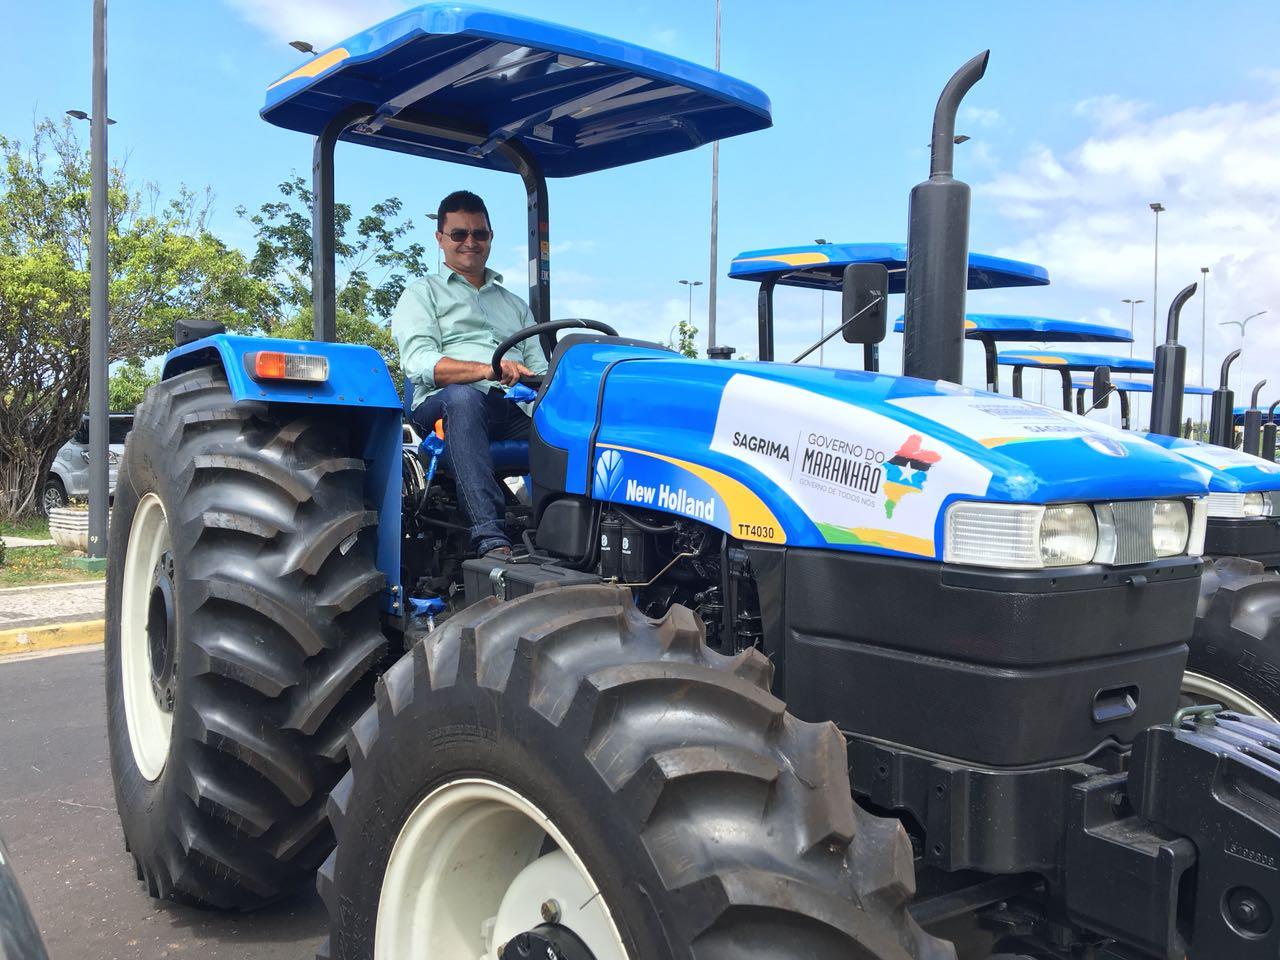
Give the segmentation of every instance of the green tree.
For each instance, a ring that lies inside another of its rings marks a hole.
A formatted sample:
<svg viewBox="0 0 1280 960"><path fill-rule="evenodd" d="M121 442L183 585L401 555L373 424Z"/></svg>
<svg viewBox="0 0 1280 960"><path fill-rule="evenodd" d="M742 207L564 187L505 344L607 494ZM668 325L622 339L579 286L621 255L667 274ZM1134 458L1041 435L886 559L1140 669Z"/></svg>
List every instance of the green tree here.
<svg viewBox="0 0 1280 960"><path fill-rule="evenodd" d="M372 206L369 212L355 220L349 204L335 203L335 256L338 281L336 292L338 338L341 342L369 344L383 355L397 385L400 381L398 356L387 321L407 282L426 273L430 267L423 244L409 240L414 222L402 216L403 204L398 198L389 198ZM280 184L282 199L263 204L255 214L239 207L237 213L253 226L257 246L250 262L251 276L270 288L270 311L261 318L261 330L268 335L309 340L312 333L312 192L302 177L295 175Z"/></svg>
<svg viewBox="0 0 1280 960"><path fill-rule="evenodd" d="M109 410L116 412L132 412L142 400L147 388L158 382L159 378L158 371L150 374L140 362L131 358L111 373L108 386Z"/></svg>
<svg viewBox="0 0 1280 960"><path fill-rule="evenodd" d="M88 156L68 120L57 126L47 119L36 124L28 143L0 136L0 452L0 518L32 509L56 450L74 433L87 401L89 370L89 264L90 178ZM193 315L218 320L237 330L251 328L270 292L250 271L243 254L224 245L206 226L210 195L199 196L184 188L166 202L154 185L131 189L123 169L115 165L108 176L109 314L108 361L140 360L169 350L175 319Z"/></svg>

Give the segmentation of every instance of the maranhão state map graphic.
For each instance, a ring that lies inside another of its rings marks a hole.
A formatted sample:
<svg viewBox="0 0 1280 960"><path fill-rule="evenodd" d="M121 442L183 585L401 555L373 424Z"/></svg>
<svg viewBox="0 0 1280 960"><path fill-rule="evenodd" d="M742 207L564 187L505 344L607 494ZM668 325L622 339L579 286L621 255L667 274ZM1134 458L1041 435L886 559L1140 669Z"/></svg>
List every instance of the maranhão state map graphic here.
<svg viewBox="0 0 1280 960"><path fill-rule="evenodd" d="M897 503L906 495L921 492L927 477L928 470L941 459L941 454L923 448L921 435L912 433L899 449L886 466L885 498L884 503L886 518L892 518Z"/></svg>

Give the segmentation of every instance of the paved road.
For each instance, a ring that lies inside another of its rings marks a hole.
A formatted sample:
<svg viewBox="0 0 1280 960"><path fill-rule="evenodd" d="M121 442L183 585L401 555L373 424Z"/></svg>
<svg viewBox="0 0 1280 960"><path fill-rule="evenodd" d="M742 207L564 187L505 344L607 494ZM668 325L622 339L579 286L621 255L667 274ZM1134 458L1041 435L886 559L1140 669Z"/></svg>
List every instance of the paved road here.
<svg viewBox="0 0 1280 960"><path fill-rule="evenodd" d="M147 960L184 957L239 960L310 960L323 933L325 911L316 896L309 892L270 909L250 914L212 914L150 900L135 878L132 861L125 852L113 797L104 724L103 653L98 650L0 663L0 827L53 960Z"/></svg>

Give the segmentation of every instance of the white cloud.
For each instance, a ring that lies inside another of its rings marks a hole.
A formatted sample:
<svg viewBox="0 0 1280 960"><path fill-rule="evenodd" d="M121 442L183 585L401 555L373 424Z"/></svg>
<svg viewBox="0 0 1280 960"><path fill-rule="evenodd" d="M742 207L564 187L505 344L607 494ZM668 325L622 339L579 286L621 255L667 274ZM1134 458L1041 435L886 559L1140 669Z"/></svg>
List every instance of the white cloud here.
<svg viewBox="0 0 1280 960"><path fill-rule="evenodd" d="M962 106L958 116L960 125L971 125L984 128L991 128L997 126L1001 120L1001 114L997 109L972 106Z"/></svg>
<svg viewBox="0 0 1280 960"><path fill-rule="evenodd" d="M342 0L225 0L228 6L257 28L284 43L294 40L303 40L311 43L318 50L337 42L403 10L407 4L401 0L364 0L358 4Z"/></svg>
<svg viewBox="0 0 1280 960"><path fill-rule="evenodd" d="M1088 118L1103 129L1113 129L1125 126L1131 123L1147 110L1147 105L1138 101L1128 100L1112 94L1082 100L1075 104L1073 111L1076 115Z"/></svg>
<svg viewBox="0 0 1280 960"><path fill-rule="evenodd" d="M993 202L1010 222L1015 240L994 252L1047 265L1054 285L1042 295L1054 301L1059 316L1117 314L1113 319L1127 325L1129 312L1118 303L1122 297L1143 297L1137 316L1137 354L1150 356L1154 217L1147 204L1159 200L1167 208L1160 218L1158 332L1162 341L1170 298L1187 283L1201 280L1200 267L1210 267L1207 309L1207 369L1211 381L1223 356L1240 342L1238 328L1218 326L1218 320L1237 319L1264 308L1273 312L1250 325L1248 348L1233 370L1232 383L1238 399L1270 371L1280 388L1274 358L1280 350L1280 181L1274 159L1280 155L1280 99L1214 104L1156 116L1114 96L1081 103L1077 110L1093 127L1085 140L1069 150L1054 150L1040 144L1028 149L1017 166L976 187L976 203ZM1201 302L1197 296L1184 309L1181 341L1189 347L1188 378L1199 378Z"/></svg>

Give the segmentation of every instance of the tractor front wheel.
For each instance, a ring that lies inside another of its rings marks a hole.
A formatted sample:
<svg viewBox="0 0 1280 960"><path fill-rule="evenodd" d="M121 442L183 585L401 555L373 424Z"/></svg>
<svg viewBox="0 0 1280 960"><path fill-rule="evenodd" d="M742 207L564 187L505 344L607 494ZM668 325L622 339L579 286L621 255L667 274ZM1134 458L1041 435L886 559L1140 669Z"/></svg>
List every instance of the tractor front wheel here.
<svg viewBox="0 0 1280 960"><path fill-rule="evenodd" d="M247 909L269 902L308 880L333 845L323 805L328 791L346 769L344 738L352 722L372 700L372 669L385 654L376 601L384 582L374 563L376 515L365 508L363 461L346 453L359 447L341 419L305 409L234 402L220 369L185 372L152 388L137 413L118 476L108 548L106 667L109 748L118 811L138 875L152 895L211 907Z"/></svg>
<svg viewBox="0 0 1280 960"><path fill-rule="evenodd" d="M448 957L508 960L530 957L578 960L726 960L732 958L835 960L952 960L952 947L923 933L905 910L915 887L910 843L900 824L864 813L851 800L844 740L833 725L799 722L769 691L772 666L757 650L727 658L705 647L702 626L688 609L676 606L659 622L640 615L626 589L601 585L540 591L504 604L491 599L464 610L412 648L377 684L375 705L354 725L349 748L352 767L329 799L338 845L319 873L319 887L330 913L330 939L320 955L337 960Z"/></svg>

